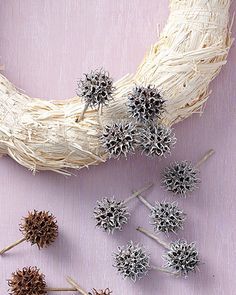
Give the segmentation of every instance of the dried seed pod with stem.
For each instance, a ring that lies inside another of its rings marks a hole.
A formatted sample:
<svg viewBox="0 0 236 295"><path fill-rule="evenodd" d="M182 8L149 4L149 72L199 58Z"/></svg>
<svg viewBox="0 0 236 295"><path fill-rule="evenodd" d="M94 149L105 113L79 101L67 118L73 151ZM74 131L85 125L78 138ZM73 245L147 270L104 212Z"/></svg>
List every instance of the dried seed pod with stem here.
<svg viewBox="0 0 236 295"><path fill-rule="evenodd" d="M20 230L24 237L5 248L0 251L0 255L1 255L10 250L21 243L25 241L29 242L33 245L36 244L39 249L44 248L50 245L54 242L58 235L58 227L56 219L52 214L47 211L39 211L35 210L28 213L28 216L24 217L20 225Z"/></svg>
<svg viewBox="0 0 236 295"><path fill-rule="evenodd" d="M153 205L146 200L145 198L140 195L139 194L138 198L151 212L150 216L151 220L150 224L154 226L154 231L157 232L162 232L166 234L168 234L172 232L175 233L180 229L183 229L183 225L185 220L186 220L186 215L178 206L177 202L168 202L164 201L160 202L155 201L155 205Z"/></svg>
<svg viewBox="0 0 236 295"><path fill-rule="evenodd" d="M160 238L141 227L138 227L137 230L155 241L159 244L166 249L166 252L163 256L164 262L165 260L164 268L169 269L177 276L182 276L187 277L190 272L195 272L198 268L199 262L199 254L197 250L194 242L189 243L185 240L178 240L169 244L161 240Z"/></svg>
<svg viewBox="0 0 236 295"><path fill-rule="evenodd" d="M103 198L102 200L98 201L97 202L97 206L94 208L93 215L96 222L96 226L102 229L109 234L113 234L115 230L122 230L125 224L127 224L130 214L127 207L127 203L138 196L139 195L150 188L153 184L152 183L147 185L135 192L129 197L124 200L116 200L114 197L110 198Z"/></svg>
<svg viewBox="0 0 236 295"><path fill-rule="evenodd" d="M172 149L176 142L176 138L174 133L172 129L166 126L162 125L149 124L148 126L143 126L139 127L139 146L142 152L148 156L153 157L157 156L158 157L166 157L166 155L171 153L171 149Z"/></svg>
<svg viewBox="0 0 236 295"><path fill-rule="evenodd" d="M97 107L98 109L102 106L107 104L113 98L113 94L116 88L113 85L113 79L110 77L108 72L103 69L95 70L83 75L86 76L78 81L77 90L77 95L81 97L85 101L85 106L81 115L77 117L76 122L83 120L85 112L87 111L88 107Z"/></svg>
<svg viewBox="0 0 236 295"><path fill-rule="evenodd" d="M199 172L198 168L205 162L215 153L213 149L210 149L194 166L191 162L185 161L172 163L169 167L165 168L162 177L162 182L163 186L166 190L171 192L182 197L186 197L187 194L193 192L197 188L200 181L199 176Z"/></svg>
<svg viewBox="0 0 236 295"><path fill-rule="evenodd" d="M107 153L109 157L110 158L114 158L118 159L122 156L127 157L128 154L132 154L135 150L138 145L138 133L136 125L134 123L125 121L121 121L113 123L112 123L105 126L102 134L100 138L101 143L104 149Z"/></svg>
<svg viewBox="0 0 236 295"><path fill-rule="evenodd" d="M165 101L162 97L159 90L154 86L148 85L147 87L141 86L135 86L132 90L128 95L128 110L132 118L133 118L138 121L136 122L145 123L143 124L149 123L157 119L160 119L161 116L164 111Z"/></svg>
<svg viewBox="0 0 236 295"><path fill-rule="evenodd" d="M138 243L134 243L133 241L129 241L127 245L118 247L118 251L113 253L114 262L113 266L117 269L118 273L125 279L129 279L135 282L139 279L143 278L151 270L156 270L164 272L171 274L175 274L175 273L164 268L151 265L150 258L150 254L146 252L144 247Z"/></svg>
<svg viewBox="0 0 236 295"><path fill-rule="evenodd" d="M70 292L81 291L74 287L72 288L48 288L45 279L45 275L42 273L40 271L36 266L33 267L24 267L24 268L20 270L16 270L16 272L12 273L12 277L8 280L9 290L9 294L12 295L44 295L49 293L47 292L65 292L69 291ZM81 293L84 295L88 295L89 294L85 294Z"/></svg>

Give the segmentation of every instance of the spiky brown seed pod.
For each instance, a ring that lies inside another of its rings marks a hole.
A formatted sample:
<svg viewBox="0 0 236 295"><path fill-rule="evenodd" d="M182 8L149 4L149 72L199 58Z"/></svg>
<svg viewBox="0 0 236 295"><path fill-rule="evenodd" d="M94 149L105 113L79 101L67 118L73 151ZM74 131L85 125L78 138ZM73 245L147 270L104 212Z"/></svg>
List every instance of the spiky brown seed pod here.
<svg viewBox="0 0 236 295"><path fill-rule="evenodd" d="M105 150L108 154L110 158L118 158L122 156L128 157L127 156L128 154L133 153L134 153L135 149L136 148L138 143L136 126L132 123L130 122L126 122L120 121L122 122L117 122L105 126L103 133L101 137L101 142Z"/></svg>
<svg viewBox="0 0 236 295"><path fill-rule="evenodd" d="M31 243L31 245L37 244L38 248L43 248L48 246L53 243L58 235L58 227L57 222L54 216L48 212L46 211L40 211L34 210L33 212L29 212L28 216L24 218L23 219L21 224L20 225L20 230L25 237L25 239Z"/></svg>
<svg viewBox="0 0 236 295"><path fill-rule="evenodd" d="M132 90L128 95L128 109L132 117L141 123L145 123L153 121L155 119L159 119L164 111L165 101L160 94L159 90L156 87L149 85L147 87L141 86L135 86Z"/></svg>
<svg viewBox="0 0 236 295"><path fill-rule="evenodd" d="M172 129L167 127L163 125L159 125L157 126L153 124L148 125L150 126L144 126L139 128L140 132L140 144L139 144L142 152L146 154L147 156L154 157L156 156L161 157L166 156L166 154L170 154L172 148L175 144L176 143L176 139L175 134L174 134Z"/></svg>
<svg viewBox="0 0 236 295"><path fill-rule="evenodd" d="M22 270L18 270L14 273L12 273L12 277L8 282L10 295L42 295L47 294L46 287L45 276L41 273L37 267L24 267Z"/></svg>
<svg viewBox="0 0 236 295"><path fill-rule="evenodd" d="M113 292L108 288L104 289L106 290L101 290L97 291L96 289L93 289L92 294L91 292L87 294L92 295L109 295Z"/></svg>

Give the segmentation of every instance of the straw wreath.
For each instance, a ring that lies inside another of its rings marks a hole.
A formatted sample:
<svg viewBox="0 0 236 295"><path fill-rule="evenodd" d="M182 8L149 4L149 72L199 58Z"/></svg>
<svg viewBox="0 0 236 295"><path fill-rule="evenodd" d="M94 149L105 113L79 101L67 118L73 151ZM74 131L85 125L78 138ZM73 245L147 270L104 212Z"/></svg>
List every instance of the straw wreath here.
<svg viewBox="0 0 236 295"><path fill-rule="evenodd" d="M0 75L0 155L7 154L19 163L33 171L42 170L49 170L68 174L67 168L74 168L78 169L106 161L108 154L101 145L100 138L104 127L112 121L125 120L135 120L130 117L128 98L134 87L147 87L151 85L157 89L165 102L165 110L161 115L160 123L168 127L188 117L192 114L202 112L204 104L210 95L209 84L217 75L225 63L232 42L229 24L229 14L230 0L170 0L170 16L158 42L151 47L135 74L127 75L113 84L115 91L113 98L108 105L104 104L99 109L91 107L90 102L78 97L62 101L48 101L29 97L15 88L4 76ZM77 118L83 117L83 121Z"/></svg>

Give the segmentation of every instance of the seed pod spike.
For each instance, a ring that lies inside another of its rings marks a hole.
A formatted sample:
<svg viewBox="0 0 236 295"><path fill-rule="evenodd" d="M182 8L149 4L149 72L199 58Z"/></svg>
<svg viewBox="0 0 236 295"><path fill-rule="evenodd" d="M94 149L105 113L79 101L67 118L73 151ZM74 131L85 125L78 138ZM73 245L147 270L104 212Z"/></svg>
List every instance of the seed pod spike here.
<svg viewBox="0 0 236 295"><path fill-rule="evenodd" d="M204 163L214 154L215 154L215 151L212 149L211 149L195 164L195 168L197 169Z"/></svg>
<svg viewBox="0 0 236 295"><path fill-rule="evenodd" d="M170 246L165 242L160 239L155 235L151 233L145 229L141 227L138 227L137 230L138 231L142 233L152 239L158 243L166 249L170 250Z"/></svg>

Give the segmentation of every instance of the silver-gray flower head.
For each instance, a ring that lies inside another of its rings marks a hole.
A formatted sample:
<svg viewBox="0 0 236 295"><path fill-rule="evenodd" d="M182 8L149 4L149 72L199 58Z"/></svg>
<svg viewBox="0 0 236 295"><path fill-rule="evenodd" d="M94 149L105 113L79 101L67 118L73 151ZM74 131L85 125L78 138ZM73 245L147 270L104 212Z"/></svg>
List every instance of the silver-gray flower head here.
<svg viewBox="0 0 236 295"><path fill-rule="evenodd" d="M167 234L171 232L175 232L179 230L179 229L183 229L183 224L186 218L186 214L179 208L177 203L175 202L172 203L163 201L165 202L156 202L155 205L151 211L151 224L154 225L154 229L157 233L159 231Z"/></svg>
<svg viewBox="0 0 236 295"><path fill-rule="evenodd" d="M113 266L117 268L118 272L121 274L124 279L128 278L135 282L137 279L141 279L150 269L150 255L146 253L142 246L138 245L140 244L134 244L131 240L127 245L122 247L118 247L118 252L114 253L114 257L115 263Z"/></svg>
<svg viewBox="0 0 236 295"><path fill-rule="evenodd" d="M156 156L160 157L165 156L171 152L171 148L175 145L176 141L176 139L175 135L172 130L172 129L162 125L154 126L156 125L152 124L151 125L143 127L140 128L140 147L142 151L143 152L148 156L152 157Z"/></svg>
<svg viewBox="0 0 236 295"><path fill-rule="evenodd" d="M113 80L109 75L109 73L102 69L100 70L96 70L92 71L88 74L84 74L84 78L80 79L78 82L77 95L81 97L89 107L99 107L108 103L110 101L109 100L113 99L113 94L115 90L115 88L113 85Z"/></svg>
<svg viewBox="0 0 236 295"><path fill-rule="evenodd" d="M172 163L169 167L165 168L164 173L163 171L162 182L163 186L165 187L167 191L170 191L181 196L186 196L187 193L192 192L198 187L198 183L200 182L199 176L199 172L190 162L186 161L181 161L183 162L178 162Z"/></svg>
<svg viewBox="0 0 236 295"><path fill-rule="evenodd" d="M127 224L130 213L129 214L128 209L125 204L124 201L117 201L114 197L112 198L104 198L100 201L97 201L97 205L94 209L94 210L93 214L96 221L96 226L102 229L106 232L110 234L111 232L111 234L116 230L122 230L124 225Z"/></svg>
<svg viewBox="0 0 236 295"><path fill-rule="evenodd" d="M134 152L138 142L137 136L137 132L136 127L133 123L129 122L124 122L120 121L122 122L117 122L110 125L106 125L104 129L103 133L101 137L101 143L105 150L108 154L110 158L118 158L122 156L128 157L127 156L128 154Z"/></svg>
<svg viewBox="0 0 236 295"><path fill-rule="evenodd" d="M153 121L155 119L159 119L164 110L165 102L165 101L160 94L159 90L153 86L150 85L146 87L142 86L135 86L132 91L128 94L128 109L132 117L138 121L138 122L145 123Z"/></svg>
<svg viewBox="0 0 236 295"><path fill-rule="evenodd" d="M166 262L164 266L169 268L179 275L187 277L189 272L195 271L199 263L199 255L197 249L196 251L195 243L187 243L187 242L183 240L179 240L170 244L171 249L168 251L166 253L163 257Z"/></svg>

